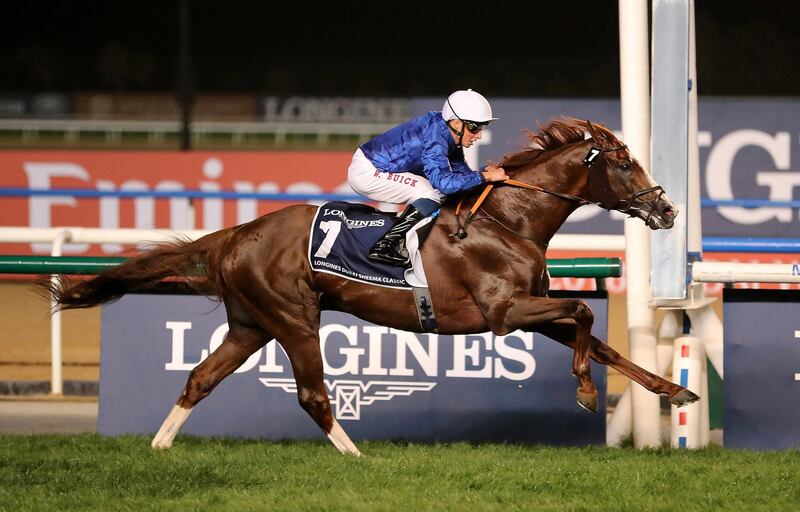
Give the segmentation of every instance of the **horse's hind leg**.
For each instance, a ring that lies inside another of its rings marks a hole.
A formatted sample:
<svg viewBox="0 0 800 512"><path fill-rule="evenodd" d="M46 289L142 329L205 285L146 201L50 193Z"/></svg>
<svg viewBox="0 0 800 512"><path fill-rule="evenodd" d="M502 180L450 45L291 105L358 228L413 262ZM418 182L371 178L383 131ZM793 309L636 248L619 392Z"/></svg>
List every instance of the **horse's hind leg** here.
<svg viewBox="0 0 800 512"><path fill-rule="evenodd" d="M228 282L236 287L231 293L246 312L265 330L273 334L289 358L297 385L297 398L301 406L342 453L361 454L339 424L334 419L323 376L322 355L319 344L319 295L292 270L296 259L302 260L304 252L295 256L290 252L280 256L289 260L276 262L273 266L286 269L267 284L262 275L268 271L261 267L267 263L263 259L230 276Z"/></svg>
<svg viewBox="0 0 800 512"><path fill-rule="evenodd" d="M698 400L699 396L684 387L669 381L644 369L625 358L608 345L592 335L589 350L590 357L599 363L611 366L653 393L667 395L671 403L680 407ZM536 331L541 333L575 350L575 325L562 322L553 322L548 324L544 324L536 327Z"/></svg>
<svg viewBox="0 0 800 512"><path fill-rule="evenodd" d="M323 365L318 332L308 333L301 337L296 335L289 339L281 337L281 343L290 360L297 385L298 400L301 406L312 418L325 433L334 446L342 453L350 453L360 457L361 453L333 416L323 377Z"/></svg>
<svg viewBox="0 0 800 512"><path fill-rule="evenodd" d="M207 358L191 371L183 392L151 442L152 448L169 448L178 432L189 416L194 407L214 389L222 380L234 371L251 355L272 338L259 328L252 328L230 321L230 329L223 343Z"/></svg>

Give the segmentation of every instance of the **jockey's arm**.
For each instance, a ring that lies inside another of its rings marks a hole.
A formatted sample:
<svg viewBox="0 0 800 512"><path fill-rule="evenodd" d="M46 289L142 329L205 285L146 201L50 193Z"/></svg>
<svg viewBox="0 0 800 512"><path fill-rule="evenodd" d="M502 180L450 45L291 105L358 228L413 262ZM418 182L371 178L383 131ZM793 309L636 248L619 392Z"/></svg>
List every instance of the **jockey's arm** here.
<svg viewBox="0 0 800 512"><path fill-rule="evenodd" d="M494 164L489 163L481 172L481 174L485 182L490 182L503 181L509 179L509 177L503 168Z"/></svg>
<svg viewBox="0 0 800 512"><path fill-rule="evenodd" d="M448 195L472 188L488 181L498 181L507 178L501 168L495 167L479 172L473 171L464 160L463 150L459 150L454 159L450 160L448 140L449 134L443 135L436 135L432 134L425 141L423 150L422 159L425 177L430 181L431 185L443 194Z"/></svg>
<svg viewBox="0 0 800 512"><path fill-rule="evenodd" d="M447 158L446 154L442 154L440 158L428 159L425 162L424 171L427 178L430 182L432 186L444 194L448 195L480 185L484 181L479 173L473 171L464 163L462 168L452 164Z"/></svg>
<svg viewBox="0 0 800 512"><path fill-rule="evenodd" d="M483 183L503 181L509 178L504 169L496 164L491 163L477 172L481 177ZM464 162L451 162L453 171L462 174L473 173L475 172Z"/></svg>

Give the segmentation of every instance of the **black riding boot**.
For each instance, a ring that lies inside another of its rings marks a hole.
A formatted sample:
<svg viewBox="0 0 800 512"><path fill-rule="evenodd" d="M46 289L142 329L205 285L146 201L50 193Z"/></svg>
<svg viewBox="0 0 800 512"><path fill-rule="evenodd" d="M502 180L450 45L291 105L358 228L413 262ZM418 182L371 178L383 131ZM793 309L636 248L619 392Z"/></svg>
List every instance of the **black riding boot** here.
<svg viewBox="0 0 800 512"><path fill-rule="evenodd" d="M413 206L409 205L386 234L374 244L369 253L369 258L378 261L395 266L399 266L404 267L410 264L409 255L405 247L405 237L409 230L417 223L425 218L425 215L418 210Z"/></svg>

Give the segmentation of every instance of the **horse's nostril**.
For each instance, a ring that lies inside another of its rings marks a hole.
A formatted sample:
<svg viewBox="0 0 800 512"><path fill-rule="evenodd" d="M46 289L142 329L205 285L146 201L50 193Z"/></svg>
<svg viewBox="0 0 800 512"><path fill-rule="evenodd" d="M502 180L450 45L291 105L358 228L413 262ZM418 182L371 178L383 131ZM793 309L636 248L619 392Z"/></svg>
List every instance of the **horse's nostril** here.
<svg viewBox="0 0 800 512"><path fill-rule="evenodd" d="M667 207L669 208L665 208L662 212L662 215L665 217L674 217L675 215L675 211L671 208Z"/></svg>

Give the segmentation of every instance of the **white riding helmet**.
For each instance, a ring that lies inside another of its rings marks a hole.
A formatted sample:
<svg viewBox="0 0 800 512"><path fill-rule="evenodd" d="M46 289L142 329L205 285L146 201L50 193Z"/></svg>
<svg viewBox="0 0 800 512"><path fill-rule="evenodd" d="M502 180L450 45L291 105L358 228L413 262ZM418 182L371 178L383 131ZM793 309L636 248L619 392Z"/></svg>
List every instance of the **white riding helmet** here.
<svg viewBox="0 0 800 512"><path fill-rule="evenodd" d="M471 121L477 123L487 123L499 119L492 116L492 109L485 97L471 89L455 91L448 97L443 106L442 111L442 115L445 121L456 119L464 121Z"/></svg>

